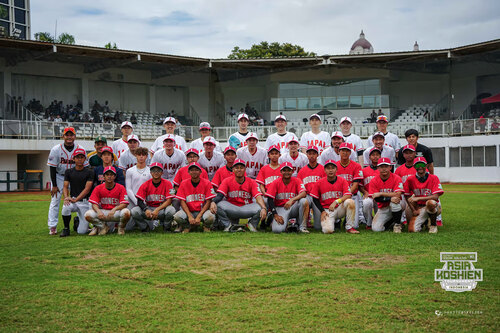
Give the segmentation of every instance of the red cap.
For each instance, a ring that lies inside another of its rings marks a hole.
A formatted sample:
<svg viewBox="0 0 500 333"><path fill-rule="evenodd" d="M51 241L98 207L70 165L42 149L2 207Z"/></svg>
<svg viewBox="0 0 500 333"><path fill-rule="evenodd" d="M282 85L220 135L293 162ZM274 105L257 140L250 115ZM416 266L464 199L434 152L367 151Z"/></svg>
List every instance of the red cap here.
<svg viewBox="0 0 500 333"><path fill-rule="evenodd" d="M194 148L189 148L191 149L188 149L185 153L186 156L191 153L193 153L199 156L199 152L198 150Z"/></svg>
<svg viewBox="0 0 500 333"><path fill-rule="evenodd" d="M319 149L315 146L310 145L306 150L306 152L310 150L314 150L315 151L319 154Z"/></svg>
<svg viewBox="0 0 500 333"><path fill-rule="evenodd" d="M425 158L423 157L418 157L414 159L413 165L417 164L418 163L425 163L427 166L427 162Z"/></svg>
<svg viewBox="0 0 500 333"><path fill-rule="evenodd" d="M379 115L377 118L376 122L388 122L388 120L387 116L383 115Z"/></svg>
<svg viewBox="0 0 500 333"><path fill-rule="evenodd" d="M116 169L112 166L107 166L109 167L105 167L103 173L104 174L109 171L113 172L116 176Z"/></svg>
<svg viewBox="0 0 500 333"><path fill-rule="evenodd" d="M347 149L352 150L352 145L348 144L350 143L344 142L340 144L339 149L339 150L342 149Z"/></svg>
<svg viewBox="0 0 500 333"><path fill-rule="evenodd" d="M236 153L236 149L234 147L230 146L229 146L225 148L224 151L224 156L227 152L232 151Z"/></svg>
<svg viewBox="0 0 500 333"><path fill-rule="evenodd" d="M250 139L256 139L257 141L259 140L257 135L254 133L250 133L246 139L244 140L247 141Z"/></svg>
<svg viewBox="0 0 500 333"><path fill-rule="evenodd" d="M280 167L280 171L285 168L289 168L293 170L293 165L289 162L285 162L283 163L282 163Z"/></svg>
<svg viewBox="0 0 500 333"><path fill-rule="evenodd" d="M73 153L72 156L73 158L79 155L84 155L86 158L86 152L85 150L81 148L77 148Z"/></svg>
<svg viewBox="0 0 500 333"><path fill-rule="evenodd" d="M386 157L381 157L378 161L378 162L377 166L384 165L390 165L388 166L392 165L390 159Z"/></svg>
<svg viewBox="0 0 500 333"><path fill-rule="evenodd" d="M203 144L208 143L215 145L216 145L216 142L214 138L210 136L208 136L203 140Z"/></svg>
<svg viewBox="0 0 500 333"><path fill-rule="evenodd" d="M380 153L381 153L381 150L378 148L374 146L374 147L371 148L369 152L369 154L370 156L372 152L377 151Z"/></svg>
<svg viewBox="0 0 500 333"><path fill-rule="evenodd" d="M280 152L280 149L278 145L271 145L268 149L268 153L272 151L273 150L278 150L276 151Z"/></svg>
<svg viewBox="0 0 500 333"><path fill-rule="evenodd" d="M238 164L242 164L242 165L246 166L246 164L244 160L240 159L236 159L233 164L233 167Z"/></svg>
<svg viewBox="0 0 500 333"><path fill-rule="evenodd" d="M63 135L67 133L67 132L71 132L76 135L76 132L74 128L72 127L66 127L65 129L64 127L63 134Z"/></svg>
<svg viewBox="0 0 500 333"><path fill-rule="evenodd" d="M335 166L336 168L337 166L337 165L335 161L331 159L329 161L328 159L324 165L326 168L326 165L331 164Z"/></svg>
<svg viewBox="0 0 500 333"><path fill-rule="evenodd" d="M402 150L404 152L406 150L410 150L414 152L416 151L415 147L413 145L409 144L407 145L405 145Z"/></svg>
<svg viewBox="0 0 500 333"><path fill-rule="evenodd" d="M161 163L155 162L153 163L151 163L149 167L151 170L153 167L157 167L163 170L163 165Z"/></svg>
<svg viewBox="0 0 500 333"><path fill-rule="evenodd" d="M189 164L188 167L188 171L192 166L193 168L193 166L198 168L198 169L202 170L202 169L199 163L195 162L193 162Z"/></svg>
<svg viewBox="0 0 500 333"><path fill-rule="evenodd" d="M112 154L113 154L113 149L111 147L107 146L106 146L102 148L101 153L108 152Z"/></svg>

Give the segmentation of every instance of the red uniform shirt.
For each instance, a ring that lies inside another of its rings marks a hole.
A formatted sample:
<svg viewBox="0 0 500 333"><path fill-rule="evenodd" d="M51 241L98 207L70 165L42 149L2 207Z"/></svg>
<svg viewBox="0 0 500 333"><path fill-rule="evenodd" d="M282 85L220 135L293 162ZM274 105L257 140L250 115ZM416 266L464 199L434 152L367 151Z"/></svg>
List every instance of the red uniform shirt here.
<svg viewBox="0 0 500 333"><path fill-rule="evenodd" d="M407 178L411 176L416 174L416 170L413 166L409 167L405 165L407 164L403 164L396 169L394 173L399 176L400 176L404 184L406 182Z"/></svg>
<svg viewBox="0 0 500 333"><path fill-rule="evenodd" d="M378 169L374 169L370 166L369 166L362 169L363 175L363 183L362 181L363 187L367 190L365 191L369 191L369 184L371 180L375 177L379 175L379 173Z"/></svg>
<svg viewBox="0 0 500 333"><path fill-rule="evenodd" d="M440 183L439 178L435 175L429 174L425 182L420 182L415 175L408 177L407 181L404 184L404 192L405 196L410 196L414 194L417 197L426 197L431 195L436 194L442 195L444 192ZM425 201L418 201L417 204L420 205L425 205Z"/></svg>
<svg viewBox="0 0 500 333"><path fill-rule="evenodd" d="M378 176L372 179L369 184L369 195L371 198L374 193L382 192L384 193L399 192L404 192L404 190L401 178L397 175L391 173L389 177L386 181L383 181L380 176ZM390 202L377 202L378 208L386 207L390 205Z"/></svg>
<svg viewBox="0 0 500 333"><path fill-rule="evenodd" d="M307 194L311 195L312 190L313 192L314 184L322 178L327 177L323 166L319 164L313 169L308 165L304 167L299 171L297 176L303 183L306 189Z"/></svg>
<svg viewBox="0 0 500 333"><path fill-rule="evenodd" d="M97 204L101 209L110 210L123 203L126 204L130 204L127 200L127 195L125 187L123 185L116 183L114 187L110 190L106 189L105 183L103 183L94 188L90 197L89 202L93 204Z"/></svg>
<svg viewBox="0 0 500 333"><path fill-rule="evenodd" d="M266 190L271 183L277 179L282 177L281 176L280 168L279 165L276 169L272 169L270 165L264 165L260 170L258 175L256 179L256 182L265 186Z"/></svg>
<svg viewBox="0 0 500 333"><path fill-rule="evenodd" d="M187 179L191 179L191 177L189 173L189 166L185 166L178 170L173 181L173 185L179 186L182 181ZM201 175L200 173L200 178L203 178L208 179L208 175L205 169L202 168Z"/></svg>
<svg viewBox="0 0 500 333"><path fill-rule="evenodd" d="M177 192L176 197L181 200L185 201L188 207L191 212L196 211L201 211L201 209L205 203L206 200L211 199L215 197L212 184L209 180L200 177L200 181L197 186L193 186L191 179L190 177L189 179L183 180L180 185Z"/></svg>
<svg viewBox="0 0 500 333"><path fill-rule="evenodd" d="M344 178L340 177L336 177L336 180L331 184L326 177L313 184L313 189L310 195L315 198L319 199L323 208L328 209L331 204L336 200L346 195L352 195L349 190L349 186L347 182Z"/></svg>
<svg viewBox="0 0 500 333"><path fill-rule="evenodd" d="M278 179L270 184L266 192L266 196L275 199L275 206L280 207L284 206L289 200L306 190L301 180L296 177L291 177L290 183L287 185L285 185L282 178Z"/></svg>
<svg viewBox="0 0 500 333"><path fill-rule="evenodd" d="M347 180L349 187L353 182L354 181L362 181L363 179L363 175L361 166L356 162L350 160L348 165L345 167L343 167L340 161L336 161L337 166L337 170L336 175L341 177Z"/></svg>
<svg viewBox="0 0 500 333"><path fill-rule="evenodd" d="M232 177L234 175L232 171L226 166L222 166L216 171L214 176L212 180L212 185L216 187L217 189L224 179Z"/></svg>
<svg viewBox="0 0 500 333"><path fill-rule="evenodd" d="M150 179L141 185L136 195L137 198L145 201L146 205L152 207L158 207L164 202L168 199L174 197L174 193L172 185L168 180L162 178L159 186L157 187L153 184L153 180Z"/></svg>
<svg viewBox="0 0 500 333"><path fill-rule="evenodd" d="M237 206L241 206L252 203L252 199L262 194L259 190L256 182L252 178L245 177L243 184L239 184L234 176L223 180L218 189L218 192L223 194L226 198L228 202Z"/></svg>

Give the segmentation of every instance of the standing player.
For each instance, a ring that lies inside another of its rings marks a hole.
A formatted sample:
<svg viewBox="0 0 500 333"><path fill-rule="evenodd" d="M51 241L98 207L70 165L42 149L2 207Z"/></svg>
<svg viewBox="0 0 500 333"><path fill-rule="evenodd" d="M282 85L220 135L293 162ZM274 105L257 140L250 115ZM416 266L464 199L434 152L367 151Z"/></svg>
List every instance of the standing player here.
<svg viewBox="0 0 500 333"><path fill-rule="evenodd" d="M118 159L120 158L122 153L127 150L129 149L127 142L128 140L129 135L131 135L133 130L133 126L131 122L127 121L123 121L121 125L122 138L119 139L114 141L111 146Z"/></svg>
<svg viewBox="0 0 500 333"><path fill-rule="evenodd" d="M207 172L210 180L212 180L217 170L222 167L225 163L224 155L217 151L215 151L217 143L213 137L208 136L204 138L203 147L203 151L198 162Z"/></svg>
<svg viewBox="0 0 500 333"><path fill-rule="evenodd" d="M115 183L116 173L116 168L109 166L104 169L104 175L105 183L97 186L93 191L89 200L93 207L85 213L85 219L94 225L94 229L88 235L93 236L97 234L104 235L109 231L108 222L119 222L118 229L118 235L125 235L125 227L130 218L130 212L127 208L128 204L126 191L123 185Z"/></svg>
<svg viewBox="0 0 500 333"><path fill-rule="evenodd" d="M404 185L404 192L407 203L406 211L406 215L409 220L408 227L409 232L419 232L427 221L430 220L429 233L437 233L437 217L441 212L441 208L439 202L439 197L444 193L438 177L427 172L427 161L422 157L417 157L414 162L414 166L416 170L416 174L409 177Z"/></svg>
<svg viewBox="0 0 500 333"><path fill-rule="evenodd" d="M118 161L118 166L124 173L126 175L127 170L137 164L137 159L135 155L137 147L140 147L141 143L139 139L136 135L132 134L127 138L127 142L129 149L123 152L122 152L121 156ZM151 161L150 160L149 155L146 161L146 164L149 165Z"/></svg>
<svg viewBox="0 0 500 333"><path fill-rule="evenodd" d="M175 213L174 218L178 226L174 232L190 232L192 228L198 227L203 222L203 230L208 233L215 220L215 216L209 211L210 204L215 195L212 185L209 180L200 177L202 169L198 163L194 162L188 166L189 173L191 177L182 181L177 192L176 196L180 201L180 205L182 209Z"/></svg>
<svg viewBox="0 0 500 333"><path fill-rule="evenodd" d="M358 156L358 161L360 165L363 165L363 153L364 151L362 142L360 138L360 137L355 134L351 133L352 123L351 119L348 117L343 117L340 121L340 127L344 138L344 142L350 143L353 144L355 150Z"/></svg>
<svg viewBox="0 0 500 333"><path fill-rule="evenodd" d="M380 132L384 135L385 139L385 144L388 145L395 150L397 158L399 150L401 146L398 136L392 133L387 130L388 124L388 120L387 116L383 115L379 115L377 118L376 124L378 132ZM373 146L372 137L371 135L367 140L368 144L368 148L369 147Z"/></svg>
<svg viewBox="0 0 500 333"><path fill-rule="evenodd" d="M101 156L103 147L107 146L107 140L104 136L99 136L95 138L95 143L94 145L95 151L88 153L87 157L91 168L94 168L98 166L102 166L102 160ZM114 156L114 162L117 162L118 160L116 156Z"/></svg>
<svg viewBox="0 0 500 333"><path fill-rule="evenodd" d="M185 156L183 152L175 148L175 141L174 136L169 134L164 139L164 149L155 152L151 161L153 163L161 163L163 166L163 178L169 180L171 183L174 179L175 175L180 168L186 165L186 160Z"/></svg>
<svg viewBox="0 0 500 333"><path fill-rule="evenodd" d="M94 174L92 170L84 166L86 159L86 153L84 149L76 148L72 156L76 167L66 170L64 178L64 186L63 191L64 201L62 211L62 217L64 224L64 228L59 237L65 237L70 235L70 228L71 212L77 212L79 217L79 221L77 231L80 234L85 234L88 230L88 225L84 217L85 212L90 209L88 201L93 184L93 180Z"/></svg>
<svg viewBox="0 0 500 333"><path fill-rule="evenodd" d="M373 217L372 212L373 208L373 199L369 195L369 184L372 179L380 175L377 167L381 154L380 150L376 147L372 147L369 149L369 153L370 165L362 169L363 175L363 181L360 190L363 196L363 202L362 207L363 213L366 223L366 229L371 230L372 223Z"/></svg>
<svg viewBox="0 0 500 333"><path fill-rule="evenodd" d="M285 162L289 162L293 168L293 172L292 177L297 177L298 172L304 167L308 164L308 160L307 156L299 151L299 143L297 139L293 138L288 142L288 147L289 151L282 154L279 160L280 165Z"/></svg>
<svg viewBox="0 0 500 333"><path fill-rule="evenodd" d="M224 179L218 189L218 193L216 197L212 202L210 210L213 214L217 214L220 222L224 225L226 232L230 231L233 226L238 226L240 218L249 219L247 226L251 232L257 232L257 228L259 221L265 219L267 215L267 210L260 191L256 182L252 179L245 176L245 161L238 159L234 161L233 169L234 177Z"/></svg>
<svg viewBox="0 0 500 333"><path fill-rule="evenodd" d="M191 142L190 147L191 148L197 149L200 153L204 150L204 141L207 137L211 137L211 125L207 122L201 122L199 126L199 130L201 137ZM215 151L220 152L218 153L222 152L222 150L219 143L213 137L212 139L215 144Z"/></svg>
<svg viewBox="0 0 500 333"><path fill-rule="evenodd" d="M418 131L414 129L408 129L405 133L406 140L408 144L413 146L415 149L416 157L424 157L428 163L427 168L430 174L434 174L434 169L433 158L431 149L424 145L420 143L418 143L419 135ZM405 164L405 159L401 150L398 156L398 164L400 165Z"/></svg>
<svg viewBox="0 0 500 333"><path fill-rule="evenodd" d="M372 138L373 146L377 147L381 152L381 157L385 157L389 158L393 166L396 164L396 157L395 152L393 148L385 144L385 137L383 133L381 132L377 132L372 135ZM365 166L368 166L370 162L369 155L369 151L368 149L364 152L363 156L364 155Z"/></svg>
<svg viewBox="0 0 500 333"><path fill-rule="evenodd" d="M416 172L414 166L414 161L416 156L415 147L411 145L405 145L401 150L402 153L406 163L400 166L395 170L395 174L396 174L402 178L403 184L405 183L408 177L415 175Z"/></svg>
<svg viewBox="0 0 500 333"><path fill-rule="evenodd" d="M102 148L101 156L103 164L99 166L94 169L94 186L96 186L104 183L104 169L109 166L113 166L113 159L115 156L111 147L107 146ZM115 182L124 186L125 186L125 177L122 170L116 167L116 177Z"/></svg>
<svg viewBox="0 0 500 333"><path fill-rule="evenodd" d="M238 149L236 153L238 159L242 159L246 164L246 175L255 180L257 176L262 167L266 164L267 157L266 150L258 146L258 138L256 134L252 133L247 136L246 141L246 145L243 147Z"/></svg>
<svg viewBox="0 0 500 333"><path fill-rule="evenodd" d="M136 194L142 184L151 179L150 169L147 165L146 161L148 160L149 156L149 152L147 148L143 147L138 147L135 151L135 156L137 160L137 164L126 171L126 187L127 195L129 203L128 209L132 212L134 207L138 205ZM134 229L135 225L135 221L132 217L126 225L126 231L130 231Z"/></svg>
<svg viewBox="0 0 500 333"><path fill-rule="evenodd" d="M166 117L163 123L163 126L167 134L161 136L157 138L153 144L150 149L151 157L156 152L164 148L163 144L166 137L170 135L174 137L175 144L175 148L180 150L184 152L188 149L184 138L180 136L175 134L174 132L176 128L176 119L173 117Z"/></svg>
<svg viewBox="0 0 500 333"><path fill-rule="evenodd" d="M189 171L188 169L190 164L196 162L198 162L199 158L199 153L196 149L192 148L191 148L186 151L186 155L187 165L179 169L174 177L173 184L176 191L183 180L191 178L190 177ZM208 176L207 172L203 169L201 174L200 177L208 180Z"/></svg>
<svg viewBox="0 0 500 333"><path fill-rule="evenodd" d="M265 147L267 150L271 146L276 145L280 147L281 154L288 152L288 144L290 140L294 139L298 142L297 136L293 133L286 130L287 122L285 115L278 115L275 119L275 125L277 129L277 132L268 136Z"/></svg>
<svg viewBox="0 0 500 333"><path fill-rule="evenodd" d="M321 154L319 158L319 163L323 165L329 160L332 160L336 162L340 160L340 154L339 150L340 144L344 142L344 138L341 132L332 132L331 142L331 146L325 149ZM350 159L355 162L358 160L357 154L353 148L350 157Z"/></svg>
<svg viewBox="0 0 500 333"><path fill-rule="evenodd" d="M280 166L279 162L280 154L280 149L278 145L274 145L268 148L268 156L270 163L264 166L260 171L255 181L259 184L259 188L264 197L267 191L268 186L274 181L279 178L281 178ZM267 202L267 196L262 199Z"/></svg>
<svg viewBox="0 0 500 333"><path fill-rule="evenodd" d="M344 178L336 176L337 166L336 161L330 160L325 163L325 168L326 176L314 184L311 195L314 199L314 204L321 213L321 217L320 228L323 233L333 233L335 229L335 220L346 217L346 232L353 234L360 233L354 228L355 208L355 203L351 198L352 194L349 190L349 186L347 182Z"/></svg>
<svg viewBox="0 0 500 333"><path fill-rule="evenodd" d="M258 138L256 134L248 131L249 119L248 115L244 113L240 113L238 117L238 124L239 128L238 132L234 133L229 137L228 142L233 148L237 149L242 148L246 146L248 137L253 134L257 138Z"/></svg>
<svg viewBox="0 0 500 333"><path fill-rule="evenodd" d="M309 124L312 130L304 133L303 133L300 140L301 150L305 154L308 146L314 146L318 148L320 154L330 145L331 139L329 133L320 130L321 122L321 117L317 114L312 114L309 118Z"/></svg>
<svg viewBox="0 0 500 333"><path fill-rule="evenodd" d="M314 227L317 230L321 230L321 213L319 209L313 203L313 199L312 195L315 184L322 178L326 177L324 167L317 162L319 151L318 147L314 146L309 146L306 150L307 155L309 163L299 171L297 177L301 180L305 187L307 194L307 198L309 205L309 207L313 209ZM306 216L310 216L307 213Z"/></svg>
<svg viewBox="0 0 500 333"><path fill-rule="evenodd" d="M290 230L297 229L297 224L301 223L297 230L303 233L309 233L306 226L307 222L306 215L309 211L309 205L306 198L306 191L304 186L298 178L292 177L293 167L289 162L285 162L280 167L281 177L269 185L266 194L268 198L268 206L273 215L272 228L272 232L279 233L286 231L288 226ZM294 223L290 220L294 218L300 221Z"/></svg>
<svg viewBox="0 0 500 333"><path fill-rule="evenodd" d="M63 131L62 140L63 138L63 143L55 146L50 151L47 164L50 168L51 186L51 200L48 215L48 219L49 235L56 235L57 231L58 217L62 191L64 183L64 177L66 170L71 169L75 163L71 156L76 149L84 149L79 145L74 143L76 137L76 133L74 127L66 127ZM86 160L84 166L89 165Z"/></svg>
<svg viewBox="0 0 500 333"><path fill-rule="evenodd" d="M226 162L225 165L221 166L216 172L212 180L212 183L215 189L217 189L224 179L228 178L233 176L233 169L232 171L233 164L237 157L235 148L231 146L227 146L224 151L224 158ZM202 170L205 171L205 169Z"/></svg>

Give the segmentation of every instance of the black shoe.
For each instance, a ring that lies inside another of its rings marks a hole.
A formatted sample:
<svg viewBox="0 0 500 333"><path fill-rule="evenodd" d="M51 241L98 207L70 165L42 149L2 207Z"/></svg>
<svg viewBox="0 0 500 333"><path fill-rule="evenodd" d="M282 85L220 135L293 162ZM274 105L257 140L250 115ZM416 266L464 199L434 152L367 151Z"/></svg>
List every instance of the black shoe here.
<svg viewBox="0 0 500 333"><path fill-rule="evenodd" d="M60 236L61 237L65 237L70 236L70 230L68 228L64 228L61 233Z"/></svg>
<svg viewBox="0 0 500 333"><path fill-rule="evenodd" d="M73 229L76 233L77 232L79 224L79 217L77 216L75 216L73 220Z"/></svg>

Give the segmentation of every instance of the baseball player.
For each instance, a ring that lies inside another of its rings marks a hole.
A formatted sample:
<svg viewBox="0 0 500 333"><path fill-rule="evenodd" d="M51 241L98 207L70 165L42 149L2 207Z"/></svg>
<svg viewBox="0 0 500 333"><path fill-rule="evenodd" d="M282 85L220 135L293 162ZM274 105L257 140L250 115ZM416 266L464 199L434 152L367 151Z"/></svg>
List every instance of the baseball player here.
<svg viewBox="0 0 500 333"><path fill-rule="evenodd" d="M174 219L179 227L173 232L181 232L186 233L191 231L191 229L196 227L203 223L203 230L208 233L215 220L215 216L211 213L209 209L212 199L216 196L212 185L209 180L200 177L203 168L198 163L194 162L188 165L189 173L191 177L182 181L177 192L176 197L180 200L181 210L174 214Z"/></svg>
<svg viewBox="0 0 500 333"><path fill-rule="evenodd" d="M396 157L394 149L388 145L385 144L385 137L383 133L381 132L377 132L372 135L372 140L373 146L377 147L381 152L381 157L385 157L389 158L393 166L396 164ZM365 166L368 166L370 162L369 155L369 149L368 149L366 150L365 150L363 155L364 155Z"/></svg>
<svg viewBox="0 0 500 333"><path fill-rule="evenodd" d="M299 171L297 177L301 180L304 185L306 190L309 207L313 209L314 227L317 230L321 230L321 213L319 209L313 203L313 198L311 195L315 184L322 178L326 177L324 167L317 162L319 152L319 148L315 146L309 146L306 150L307 155L309 163ZM309 217L309 214L305 215Z"/></svg>
<svg viewBox="0 0 500 333"><path fill-rule="evenodd" d="M247 226L250 231L257 232L259 221L265 219L267 215L267 210L260 191L256 182L250 178L245 176L246 162L240 159L236 159L233 165L233 169L234 177L224 179L218 189L216 198L212 201L210 210L213 214L217 214L220 222L224 225L224 232L231 231L232 227L239 225L240 218L249 219Z"/></svg>
<svg viewBox="0 0 500 333"><path fill-rule="evenodd" d="M437 233L437 217L441 212L441 208L439 202L439 197L444 193L438 177L428 172L427 167L427 162L424 157L417 157L414 161L414 166L416 170L416 174L408 178L404 185L404 194L407 202L406 211L406 215L409 221L408 226L409 232L418 232L422 229L422 225L426 224L429 219L430 221L429 233Z"/></svg>
<svg viewBox="0 0 500 333"><path fill-rule="evenodd" d="M175 175L180 168L186 165L186 158L184 153L180 150L175 148L175 139L174 135L168 134L164 139L164 149L155 152L151 161L153 163L161 163L163 166L163 178L173 182Z"/></svg>
<svg viewBox="0 0 500 333"><path fill-rule="evenodd" d="M136 149L140 147L141 143L139 139L136 135L132 134L128 136L127 141L128 147L129 149L122 152L120 157L118 161L118 165L125 175L126 175L127 170L137 164L137 159L135 155ZM146 162L147 166L152 162L148 155Z"/></svg>
<svg viewBox="0 0 500 333"><path fill-rule="evenodd" d="M147 148L143 147L138 147L135 151L135 156L137 160L137 164L126 171L126 186L127 196L129 203L128 209L132 212L134 207L138 205L136 194L142 184L151 179L150 169L147 165L146 161L148 160L149 156L149 152ZM126 226L126 231L130 231L134 229L136 224L134 218L131 218Z"/></svg>
<svg viewBox="0 0 500 333"><path fill-rule="evenodd" d="M401 150L402 153L405 160L405 164L402 165L397 168L394 173L401 177L403 184L406 182L407 178L416 174L416 172L414 166L414 161L416 157L415 147L409 144L404 146Z"/></svg>
<svg viewBox="0 0 500 333"><path fill-rule="evenodd" d="M280 146L281 154L288 152L288 144L291 139L295 139L298 143L298 137L293 133L286 130L287 122L285 115L278 115L275 119L275 125L277 129L277 132L269 135L266 141L265 148L269 149L270 146L276 145Z"/></svg>
<svg viewBox="0 0 500 333"><path fill-rule="evenodd" d="M320 131L321 121L321 117L317 114L312 114L309 118L309 124L312 130L302 134L300 141L301 151L306 154L306 149L310 146L314 146L318 148L320 154L330 145L331 139L329 133L324 131Z"/></svg>
<svg viewBox="0 0 500 333"><path fill-rule="evenodd" d="M351 143L352 143L356 152L358 156L358 163L363 166L363 154L364 150L362 142L359 136L350 132L350 131L352 127L352 122L350 118L348 117L343 117L340 121L340 125L339 125L344 138L344 142Z"/></svg>
<svg viewBox="0 0 500 333"><path fill-rule="evenodd" d="M215 151L217 144L216 140L212 136L208 136L204 138L203 147L203 152L201 152L200 157L198 162L207 172L210 180L212 180L217 170L222 167L225 163L224 155L217 151Z"/></svg>
<svg viewBox="0 0 500 333"><path fill-rule="evenodd" d="M372 146L369 150L370 165L362 169L363 174L363 178L362 185L359 189L363 196L363 203L362 207L363 213L366 223L366 229L371 230L372 223L373 217L372 212L373 208L373 199L369 195L369 184L371 180L375 177L379 176L379 172L377 167L379 158L381 157L381 151L376 147Z"/></svg>
<svg viewBox="0 0 500 333"><path fill-rule="evenodd" d="M344 142L344 138L341 132L332 132L331 145L322 152L319 158L319 163L323 165L329 160L338 161L340 160L339 150L340 144ZM355 150L353 149L350 156L350 159L355 162L358 160L358 156Z"/></svg>
<svg viewBox="0 0 500 333"><path fill-rule="evenodd" d="M434 174L434 170L433 157L431 149L424 145L420 143L418 143L419 135L418 131L414 129L408 129L405 133L405 137L408 144L413 146L415 149L416 157L424 157L428 163L427 168L430 174ZM405 159L401 150L398 156L398 164L401 165L405 164Z"/></svg>
<svg viewBox="0 0 500 333"><path fill-rule="evenodd" d="M281 177L280 166L279 161L280 155L280 146L274 145L268 148L268 156L270 163L262 167L255 181L259 184L259 188L264 197L263 200L267 202L266 191L268 187L272 182Z"/></svg>
<svg viewBox="0 0 500 333"><path fill-rule="evenodd" d="M135 195L137 199L137 205L131 211L132 216L138 225L142 232L148 232L155 229L161 222L166 230L170 229L175 212L175 208L171 205L175 192L170 181L162 178L163 170L163 165L160 163L153 163L149 166L151 178L142 184Z"/></svg>
<svg viewBox="0 0 500 333"><path fill-rule="evenodd" d="M103 166L99 166L94 169L94 186L97 186L105 182L104 177L104 169L109 166L113 166L113 159L115 155L111 147L106 146L101 149L101 157L103 162ZM122 170L116 167L116 177L115 182L124 186L125 186L125 177Z"/></svg>
<svg viewBox="0 0 500 333"><path fill-rule="evenodd" d="M298 172L304 167L308 164L308 160L307 156L299 151L299 143L296 138L292 138L288 143L288 147L289 151L282 154L279 160L280 165L285 162L289 162L293 167L293 172L292 177L297 177Z"/></svg>
<svg viewBox="0 0 500 333"><path fill-rule="evenodd" d="M401 196L404 191L402 182L400 177L391 172L391 159L382 156L378 161L377 167L379 172L379 175L373 178L369 184L369 195L377 204L378 209L373 219L372 226L372 231L377 232L393 229L393 233L401 233L402 226L401 221L402 211Z"/></svg>
<svg viewBox="0 0 500 333"><path fill-rule="evenodd" d="M104 136L99 136L95 138L95 142L94 146L95 150L87 155L87 158L89 162L90 168L94 168L98 166L102 166L102 160L101 156L102 152L102 148L107 145L107 140ZM115 163L119 160L118 159L115 154L113 158L114 163Z"/></svg>
<svg viewBox="0 0 500 333"><path fill-rule="evenodd" d="M346 217L346 232L353 234L360 233L354 228L355 208L355 203L351 198L352 194L349 190L349 186L347 182L344 178L336 176L337 166L336 161L330 160L325 163L325 170L326 176L315 183L311 192L311 196L313 197L314 205L321 213L321 229L323 233L333 233L335 229L335 220Z"/></svg>
<svg viewBox="0 0 500 333"><path fill-rule="evenodd" d="M111 146L118 159L120 158L122 153L127 150L129 149L127 142L128 140L128 136L132 134L133 130L133 126L131 122L127 121L123 121L121 125L122 138L119 139L114 141Z"/></svg>
<svg viewBox="0 0 500 333"><path fill-rule="evenodd" d="M387 130L388 124L388 120L387 116L383 115L379 115L377 118L376 122L377 130L383 134L385 138L385 144L388 145L395 150L396 156L397 157L399 150L401 146L398 136L392 133ZM373 146L372 136L370 136L367 141L368 143L368 148L372 146Z"/></svg>
<svg viewBox="0 0 500 333"><path fill-rule="evenodd" d="M262 167L267 163L267 154L265 149L258 146L258 138L256 134L252 133L247 136L246 141L246 145L236 151L237 158L245 161L246 165L246 175L255 180L257 176Z"/></svg>
<svg viewBox="0 0 500 333"><path fill-rule="evenodd" d="M84 217L85 212L90 208L88 201L93 184L93 180L94 174L92 170L84 166L86 159L86 151L78 148L74 150L72 157L75 163L75 168L67 169L64 176L64 182L63 193L64 199L62 211L62 217L64 225L64 228L59 237L65 237L70 235L70 230L71 212L78 212L79 220L77 231L80 234L86 234L88 231L88 225Z"/></svg>
<svg viewBox="0 0 500 333"><path fill-rule="evenodd" d="M51 186L51 200L48 215L48 226L50 235L56 235L57 231L58 217L62 191L64 183L64 177L66 170L71 169L74 165L74 160L72 159L72 155L75 149L84 149L80 145L75 144L76 134L74 127L66 127L63 131L62 140L63 138L63 143L55 146L50 151L47 164L50 168ZM85 161L84 166L88 166L88 161Z"/></svg>
<svg viewBox="0 0 500 333"><path fill-rule="evenodd" d="M212 180L212 183L215 189L217 189L224 179L228 178L233 176L233 169L232 171L233 164L237 157L235 148L231 146L227 146L224 151L224 157L226 164L221 167L216 171L214 176Z"/></svg>
<svg viewBox="0 0 500 333"><path fill-rule="evenodd" d="M93 207L85 213L85 218L87 222L92 223L94 227L88 236L93 236L97 234L101 235L105 235L110 229L108 225L109 222L119 222L118 229L118 235L125 235L125 227L130 218L130 212L127 208L128 204L127 195L125 187L119 184L115 183L116 174L116 170L113 166L109 166L104 169L104 176L105 182L94 189L89 200Z"/></svg>
<svg viewBox="0 0 500 333"><path fill-rule="evenodd" d="M157 138L153 144L150 149L151 157L156 152L164 148L163 144L166 137L170 135L174 137L175 148L180 150L184 152L188 149L185 141L183 137L175 134L174 132L176 128L176 119L173 117L166 117L163 122L163 126L167 134L161 136Z"/></svg>
<svg viewBox="0 0 500 333"><path fill-rule="evenodd" d="M210 137L211 133L211 125L207 122L202 122L199 126L199 130L201 137L191 142L190 147L191 148L197 149L200 153L201 154L204 149L204 142L205 138ZM212 136L212 139L215 144L215 151L220 153L223 151L222 150L218 141L216 141Z"/></svg>
<svg viewBox="0 0 500 333"><path fill-rule="evenodd" d="M258 138L256 134L248 131L249 119L248 115L244 113L238 114L238 124L239 128L238 132L234 133L229 137L228 142L233 148L237 149L245 147L248 143L247 142L248 137L253 134ZM248 169L247 172L248 174Z"/></svg>
<svg viewBox="0 0 500 333"><path fill-rule="evenodd" d="M186 151L186 155L187 165L179 169L174 177L173 184L176 191L183 180L191 178L190 177L189 171L188 169L190 164L196 162L198 162L199 158L199 153L196 149L192 148L191 148ZM201 173L200 177L208 180L208 175L206 171L207 170L202 169L202 173Z"/></svg>
<svg viewBox="0 0 500 333"><path fill-rule="evenodd" d="M272 232L279 233L286 231L289 225L291 230L296 229L298 224L300 224L298 231L304 233L309 233L306 226L307 222L307 214L309 211L309 205L306 198L306 191L304 186L298 178L292 177L293 167L289 162L285 162L280 167L281 177L269 185L266 194L268 198L268 206L273 215L272 228ZM298 218L299 222L292 222L293 218Z"/></svg>

